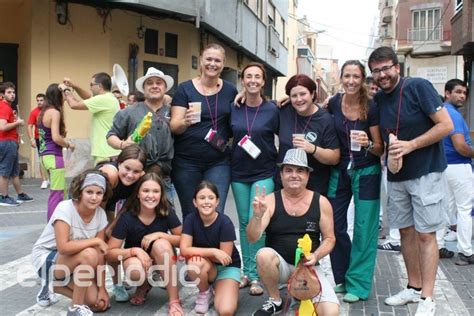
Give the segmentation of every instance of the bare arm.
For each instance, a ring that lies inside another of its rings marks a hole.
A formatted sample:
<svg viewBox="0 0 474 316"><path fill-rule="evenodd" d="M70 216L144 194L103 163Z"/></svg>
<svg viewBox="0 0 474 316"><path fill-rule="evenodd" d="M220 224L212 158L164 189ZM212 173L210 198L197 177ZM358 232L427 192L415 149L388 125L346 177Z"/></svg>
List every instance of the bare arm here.
<svg viewBox="0 0 474 316"><path fill-rule="evenodd" d="M86 110L88 109L83 100L80 100L76 99L72 92L68 90L67 89L64 93L65 99L70 107L71 109L78 110Z"/></svg>
<svg viewBox="0 0 474 316"><path fill-rule="evenodd" d="M157 232L148 234L143 237L141 245L143 249L147 250L150 244L154 241L160 239L166 239L171 245L175 247L179 247L180 239L182 231L182 225L179 226L172 229L171 230L171 235L166 232Z"/></svg>
<svg viewBox="0 0 474 316"><path fill-rule="evenodd" d="M389 149L390 155L395 155L394 159L398 159L404 155L408 154L415 150L429 146L439 141L448 135L453 129L453 124L451 119L446 109L444 108L430 115L431 120L436 124L423 134L411 140L407 141L398 140L389 145Z"/></svg>
<svg viewBox="0 0 474 316"><path fill-rule="evenodd" d="M316 151L315 149L316 145L311 144L313 149L313 151L309 153L316 159L323 164L330 165L336 165L339 163L340 157L340 149L332 149L324 148L317 146Z"/></svg>
<svg viewBox="0 0 474 316"><path fill-rule="evenodd" d="M25 122L21 119L18 119L17 121L9 123L4 119L0 119L0 131L1 131L5 132L13 129L23 125L24 123Z"/></svg>
<svg viewBox="0 0 474 316"><path fill-rule="evenodd" d="M469 146L466 142L463 134L455 134L451 136L451 138L452 142L455 149L459 154L465 157L472 158L474 158L474 152L473 148Z"/></svg>
<svg viewBox="0 0 474 316"><path fill-rule="evenodd" d="M48 110L45 114L46 119L48 119L48 115L51 119L51 128L52 138L55 143L62 147L69 147L69 143L65 140L65 138L60 135L59 127L60 123L60 113L56 110Z"/></svg>
<svg viewBox="0 0 474 316"><path fill-rule="evenodd" d="M28 124L27 129L28 136L30 140L30 144L32 148L36 148L35 133L35 125L31 124Z"/></svg>
<svg viewBox="0 0 474 316"><path fill-rule="evenodd" d="M129 258L133 256L132 255L133 252L130 247L126 249L122 248L123 240L115 238L116 237L110 237L108 244L109 250L106 256L107 261L110 262L119 262L120 260L124 260Z"/></svg>
<svg viewBox="0 0 474 316"><path fill-rule="evenodd" d="M186 130L191 124L192 116L192 111L189 109L184 107L178 106L172 106L171 109L171 117L170 126L172 133L178 135L183 134Z"/></svg>
<svg viewBox="0 0 474 316"><path fill-rule="evenodd" d="M121 150L130 145L135 144L131 138L131 136L124 140L122 140L116 135L112 135L107 138L107 144L113 148L116 149Z"/></svg>
<svg viewBox="0 0 474 316"><path fill-rule="evenodd" d="M214 248L207 248L193 247L192 244L193 238L191 235L183 234L181 236L180 243L180 247L181 255L185 257L186 258L198 257L202 257L207 258L212 260L215 256L215 251L218 249Z"/></svg>
<svg viewBox="0 0 474 316"><path fill-rule="evenodd" d="M248 224L246 229L248 241L251 243L253 243L260 239L261 235L265 230L269 223L271 218L273 215L275 206L275 202L274 193L273 193L265 197L265 192L263 188L261 193L259 193L259 189L257 186L256 194L255 198L252 204L254 213Z"/></svg>
<svg viewBox="0 0 474 316"><path fill-rule="evenodd" d="M329 254L335 246L336 237L335 239L333 216L333 211L331 205L328 200L324 196L320 196L320 218L319 227L321 232L322 238L321 244L319 246L312 255L306 258L308 261L304 264L309 265L313 265L322 258Z"/></svg>

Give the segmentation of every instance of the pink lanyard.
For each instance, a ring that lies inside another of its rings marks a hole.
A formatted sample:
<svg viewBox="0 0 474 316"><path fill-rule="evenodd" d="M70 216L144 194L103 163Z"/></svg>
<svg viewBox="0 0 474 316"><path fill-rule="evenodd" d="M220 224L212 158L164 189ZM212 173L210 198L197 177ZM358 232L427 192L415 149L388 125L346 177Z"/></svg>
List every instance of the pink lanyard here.
<svg viewBox="0 0 474 316"><path fill-rule="evenodd" d="M215 120L213 116L208 98L205 94L204 98L205 97L209 112L211 119L212 126L215 131L217 131L218 126L217 117L218 99L218 93L220 92L217 92L215 98L215 112L214 110Z"/></svg>
<svg viewBox="0 0 474 316"><path fill-rule="evenodd" d="M307 129L308 125L312 118L314 114L315 113L311 114L309 118L308 118L306 122L303 130L302 133L305 133L306 129ZM295 117L294 132L296 135L297 131L297 127L298 115L295 111Z"/></svg>
<svg viewBox="0 0 474 316"><path fill-rule="evenodd" d="M248 106L246 104L245 107L246 120L247 130L247 134L251 139L251 131L255 122L257 116L261 105L261 103L257 108L256 112L252 121L251 125L249 127L248 113L248 109L247 111Z"/></svg>

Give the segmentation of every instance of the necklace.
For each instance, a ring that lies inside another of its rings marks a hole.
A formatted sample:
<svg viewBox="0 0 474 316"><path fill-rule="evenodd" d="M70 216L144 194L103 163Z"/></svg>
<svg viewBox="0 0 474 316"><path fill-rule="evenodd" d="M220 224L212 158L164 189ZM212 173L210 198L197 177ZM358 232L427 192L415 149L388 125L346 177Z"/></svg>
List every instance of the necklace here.
<svg viewBox="0 0 474 316"><path fill-rule="evenodd" d="M218 92L220 86L219 82L214 86L210 89L203 84L201 80L199 80L199 84L201 88L205 95L212 95Z"/></svg>
<svg viewBox="0 0 474 316"><path fill-rule="evenodd" d="M307 195L305 190L303 195L295 200L291 200L293 199L287 195L287 193L282 190L282 194L284 207L286 211L290 216L295 216L293 217L299 216L299 209L301 209L302 208L300 204L304 199ZM285 199L287 202L289 203L285 203ZM286 204L290 203L290 205ZM307 203L302 203L305 204Z"/></svg>

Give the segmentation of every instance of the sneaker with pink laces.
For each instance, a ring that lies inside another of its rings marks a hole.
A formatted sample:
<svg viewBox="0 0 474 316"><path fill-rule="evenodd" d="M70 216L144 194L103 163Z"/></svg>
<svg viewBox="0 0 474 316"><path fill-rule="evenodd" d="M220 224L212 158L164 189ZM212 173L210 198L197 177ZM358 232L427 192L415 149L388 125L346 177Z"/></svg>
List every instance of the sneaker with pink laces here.
<svg viewBox="0 0 474 316"><path fill-rule="evenodd" d="M213 293L212 288L210 288L206 291L200 292L199 293L195 302L195 312L200 314L204 314L207 313L212 302L213 298Z"/></svg>

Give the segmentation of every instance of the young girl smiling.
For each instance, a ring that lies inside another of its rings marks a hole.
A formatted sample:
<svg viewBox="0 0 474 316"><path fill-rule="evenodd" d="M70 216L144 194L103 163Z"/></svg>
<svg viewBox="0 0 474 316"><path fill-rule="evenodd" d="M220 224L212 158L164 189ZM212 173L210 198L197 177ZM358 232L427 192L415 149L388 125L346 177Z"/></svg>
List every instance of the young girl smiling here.
<svg viewBox="0 0 474 316"><path fill-rule="evenodd" d="M164 271L159 271L165 283L169 298L169 315L177 316L184 314L178 295L175 255L174 248L179 245L182 226L178 218L168 202L162 180L154 173L147 173L137 182L137 188L125 205L126 212L121 215L113 229L112 236L108 243L110 250L106 260L113 262L123 261L125 273L135 282L143 280L143 276L148 277L151 272L150 268L153 264L166 267ZM147 295L152 287L146 279L137 289L135 294L129 301L134 305L140 305L144 303ZM125 246L121 247L125 240Z"/></svg>
<svg viewBox="0 0 474 316"><path fill-rule="evenodd" d="M207 181L203 181L197 186L194 196L193 202L198 211L190 213L185 219L180 245L181 255L188 259L188 276L193 280L199 279L198 287L199 291L195 307L197 313L205 314L208 310L214 294L210 284L215 283L215 309L219 315L234 315L237 307L239 293L241 258L234 244L236 237L234 225L228 216L217 212L217 207L219 203L219 194L215 185Z"/></svg>

